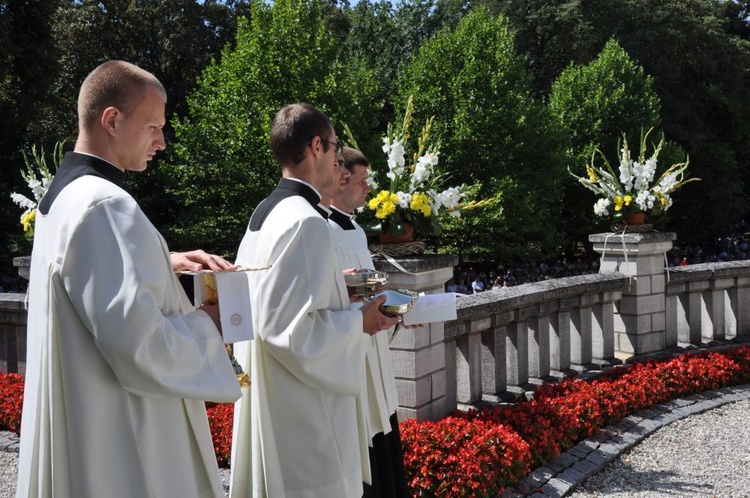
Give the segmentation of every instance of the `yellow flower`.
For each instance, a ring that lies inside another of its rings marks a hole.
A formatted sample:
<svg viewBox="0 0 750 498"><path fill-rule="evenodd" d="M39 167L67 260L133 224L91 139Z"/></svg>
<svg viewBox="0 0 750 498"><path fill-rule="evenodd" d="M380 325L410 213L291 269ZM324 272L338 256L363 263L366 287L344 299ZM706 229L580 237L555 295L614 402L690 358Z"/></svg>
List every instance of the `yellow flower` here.
<svg viewBox="0 0 750 498"><path fill-rule="evenodd" d="M629 206L631 203L633 199L632 196L628 195L625 195L624 198L624 204L625 206Z"/></svg>
<svg viewBox="0 0 750 498"><path fill-rule="evenodd" d="M33 232L34 224L36 213L36 209L25 212L21 217L21 223L24 229L24 232L29 232L33 237Z"/></svg>
<svg viewBox="0 0 750 498"><path fill-rule="evenodd" d="M589 181L592 183L597 183L598 179L593 169L590 165L587 164L586 167L587 172L589 177Z"/></svg>
<svg viewBox="0 0 750 498"><path fill-rule="evenodd" d="M368 203L368 207L372 210L376 211L376 216L382 219L395 212L396 206L398 199L397 195L385 190L379 192L377 196L371 199Z"/></svg>
<svg viewBox="0 0 750 498"><path fill-rule="evenodd" d="M432 208L429 202L429 197L424 193L416 193L412 195L412 199L410 204L410 208L415 211L420 211L425 217L429 217L432 213Z"/></svg>
<svg viewBox="0 0 750 498"><path fill-rule="evenodd" d="M382 219L386 218L389 215L394 213L396 209L396 203L389 201L385 201L377 208L376 213L376 217Z"/></svg>
<svg viewBox="0 0 750 498"><path fill-rule="evenodd" d="M615 207L615 211L621 211L623 207L624 201L623 197L618 195L619 196L615 196L614 201Z"/></svg>

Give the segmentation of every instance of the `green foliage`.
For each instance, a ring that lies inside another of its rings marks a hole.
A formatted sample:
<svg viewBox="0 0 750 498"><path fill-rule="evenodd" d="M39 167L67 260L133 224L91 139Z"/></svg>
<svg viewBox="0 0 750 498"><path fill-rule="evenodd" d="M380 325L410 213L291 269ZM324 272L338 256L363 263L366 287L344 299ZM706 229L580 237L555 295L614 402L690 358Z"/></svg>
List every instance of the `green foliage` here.
<svg viewBox="0 0 750 498"><path fill-rule="evenodd" d="M615 40L610 40L596 59L584 66L570 65L552 85L548 107L564 128L571 140L573 171L582 175L585 163L596 145L603 150L614 150L622 133L632 136L640 136L643 129L659 123L659 99L653 88L653 78L645 74L642 67L637 66Z"/></svg>
<svg viewBox="0 0 750 498"><path fill-rule="evenodd" d="M272 190L281 174L271 155L268 140L272 118L284 104L306 101L311 103L330 116L334 122L347 121L356 136L370 134L373 112L370 104L374 90L369 73L355 63L345 66L338 61L337 45L324 24L317 1L277 0L271 7L260 1L253 5L251 21L240 21L235 46L223 52L221 61L207 68L188 100L189 115L173 122L178 142L174 148L176 155L166 170L170 181L169 191L186 208L169 232L177 247L200 246L227 255L234 254L253 208Z"/></svg>
<svg viewBox="0 0 750 498"><path fill-rule="evenodd" d="M553 252L559 241L555 228L555 211L560 199L560 185L565 174L561 151L562 139L543 106L532 97L529 78L522 58L514 50L512 33L504 17L493 18L486 9L479 8L464 17L455 30L443 29L425 43L399 77L399 98L401 102L412 93L416 96L417 122L435 115L435 133L441 137L441 163L445 166L449 183L455 178L468 183L480 182L484 187L478 192L480 199L501 195L501 199L495 207L468 214L465 220L456 223L452 234L441 241L451 242L446 248L460 252L469 258L490 255L507 260L523 254L537 256ZM503 209L502 216L491 210Z"/></svg>
<svg viewBox="0 0 750 498"><path fill-rule="evenodd" d="M398 118L398 113L393 106L393 96L398 93L398 69L409 62L416 53L423 41L443 27L454 27L466 12L471 2L464 0L419 0L405 1L395 8L391 2L384 0L372 2L365 0L358 2L354 7L346 11L349 24L347 36L342 42L342 55L345 60L357 61L372 72L372 80L376 90L374 105L379 112L374 116L379 131L384 132L388 123ZM367 157L373 157L380 153L380 136L375 134L371 136L358 137L358 142Z"/></svg>
<svg viewBox="0 0 750 498"><path fill-rule="evenodd" d="M703 181L687 187L676 196L667 229L678 232L681 239L699 243L733 232L747 210L747 199L750 182L750 105L750 88L747 84L750 70L750 56L748 8L746 1L698 0L668 0L661 2L592 0L584 2L576 0L501 0L502 8L518 32L517 47L528 59L537 90L545 91L569 63L584 64L593 60L608 40L614 37L627 52L635 65L653 77L653 88L661 102L661 126L667 138L681 145L690 156L691 174L701 177ZM646 127L655 123L642 123Z"/></svg>
<svg viewBox="0 0 750 498"><path fill-rule="evenodd" d="M737 28L737 21L727 22L728 4L743 4L739 2L692 0L669 0L645 4L635 0L626 2L631 23L619 33L620 43L654 78L654 88L661 97L663 127L668 139L678 142L690 156L691 174L703 180L685 188L670 214L673 218L668 227L680 234L681 240L704 241L731 233L748 210L747 200L750 183L750 117L750 42L732 31Z"/></svg>
<svg viewBox="0 0 750 498"><path fill-rule="evenodd" d="M609 40L598 57L586 65L578 66L571 64L553 83L549 98L549 109L570 138L570 149L568 153L569 169L578 176L586 176L585 167L595 148L609 152L615 151L623 133L631 137L637 137L659 122L659 100L653 88L653 79L645 74L642 67L638 67L615 40ZM589 192L584 192L573 178L567 178L565 183L563 209L565 216L565 230L575 240L586 241L589 233L608 228L594 216L592 207L596 197Z"/></svg>

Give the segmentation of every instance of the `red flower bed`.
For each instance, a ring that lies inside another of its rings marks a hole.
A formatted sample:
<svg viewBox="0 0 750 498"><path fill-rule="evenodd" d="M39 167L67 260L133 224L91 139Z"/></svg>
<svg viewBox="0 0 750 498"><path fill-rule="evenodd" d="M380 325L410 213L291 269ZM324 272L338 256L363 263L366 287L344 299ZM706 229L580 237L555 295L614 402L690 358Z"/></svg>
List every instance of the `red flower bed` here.
<svg viewBox="0 0 750 498"><path fill-rule="evenodd" d="M531 459L528 445L516 432L502 424L482 420L470 421L457 417L448 417L438 422L419 422L408 420L402 423L400 428L404 451L404 459L410 487L415 496L464 496L481 497L498 496L507 484L516 482L528 472Z"/></svg>
<svg viewBox="0 0 750 498"><path fill-rule="evenodd" d="M212 403L207 403L207 413L209 424L211 428L212 437L219 467L224 468L229 468L231 459L232 432L233 424L233 412L234 404L228 403L222 403L218 404Z"/></svg>
<svg viewBox="0 0 750 498"><path fill-rule="evenodd" d="M0 430L7 430L19 433L20 431L21 414L23 401L23 392L24 384L23 375L12 373L6 374L0 371Z"/></svg>
<svg viewBox="0 0 750 498"><path fill-rule="evenodd" d="M457 412L437 422L405 421L400 425L408 480L414 496L498 496L507 485L520 481L532 468L550 461L581 440L597 434L602 428L636 411L652 407L665 401L711 389L750 382L750 349L745 346L724 351L689 354L665 361L640 363L615 369L590 382L572 379L539 387L532 400L467 413ZM0 373L0 429L19 431L23 384L21 375ZM207 410L219 466L226 467L230 463L233 404L209 404Z"/></svg>

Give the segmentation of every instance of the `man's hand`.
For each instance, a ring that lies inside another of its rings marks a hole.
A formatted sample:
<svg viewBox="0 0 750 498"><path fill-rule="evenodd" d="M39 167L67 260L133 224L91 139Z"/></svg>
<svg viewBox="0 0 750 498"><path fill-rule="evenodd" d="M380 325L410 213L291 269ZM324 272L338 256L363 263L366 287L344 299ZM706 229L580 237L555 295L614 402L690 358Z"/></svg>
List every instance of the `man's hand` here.
<svg viewBox="0 0 750 498"><path fill-rule="evenodd" d="M220 313L218 304L215 303L213 304L208 301L204 301L198 308L208 314L208 315L213 321L220 334L222 334L222 329L220 319Z"/></svg>
<svg viewBox="0 0 750 498"><path fill-rule="evenodd" d="M171 263L175 272L184 271L198 271L205 268L215 271L235 270L237 267L220 256L209 254L202 250L194 250L192 251L179 253L175 252L170 254Z"/></svg>
<svg viewBox="0 0 750 498"><path fill-rule="evenodd" d="M365 304L361 309L363 316L363 331L368 334L371 335L396 325L401 322L401 316L392 317L384 314L380 311L380 307L386 300L386 296L380 296Z"/></svg>

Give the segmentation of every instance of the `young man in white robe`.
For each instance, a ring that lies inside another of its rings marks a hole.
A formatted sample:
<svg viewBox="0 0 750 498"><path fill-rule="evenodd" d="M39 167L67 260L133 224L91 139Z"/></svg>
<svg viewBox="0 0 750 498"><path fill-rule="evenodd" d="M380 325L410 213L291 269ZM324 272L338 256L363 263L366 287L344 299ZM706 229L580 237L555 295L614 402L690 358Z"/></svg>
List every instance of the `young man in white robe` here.
<svg viewBox="0 0 750 498"><path fill-rule="evenodd" d="M396 411L398 404L397 392L390 359L389 340L395 330L371 336L366 357L366 379L362 392L357 401L361 412L360 423L364 427L369 448L372 482L364 485L364 498L396 498L409 496ZM370 189L367 181L369 173L369 162L363 154L354 149L345 147L342 154L344 165L351 175L343 181L343 188L332 198L330 222L332 229L335 248L342 269L375 269L364 232L354 219L355 211L363 206Z"/></svg>
<svg viewBox="0 0 750 498"><path fill-rule="evenodd" d="M133 498L154 497L224 497L203 400L230 402L240 397L240 389L220 335L218 306L192 307L175 275L175 270L208 267L217 270L231 268L229 261L198 251L171 255L164 240L122 185L126 171L143 171L158 150L164 149L165 89L153 75L127 62L111 61L98 66L84 81L79 95L78 108L80 133L73 152L67 153L39 207L36 220L29 293L27 364L21 435L17 497Z"/></svg>
<svg viewBox="0 0 750 498"><path fill-rule="evenodd" d="M277 188L255 209L238 252L238 266L268 269L248 272L255 339L235 344L235 355L253 382L235 407L230 495L234 498L257 497L284 498L351 498L363 495L363 475L370 472L367 452L360 449L355 400L361 389L370 335L393 326L398 321L379 312L383 298L368 303L359 310L351 310L343 275L338 269L325 205L320 205L322 194L329 195L339 175L336 157L341 145L328 118L309 104L291 104L281 109L273 121L270 139L272 151L283 172Z"/></svg>

